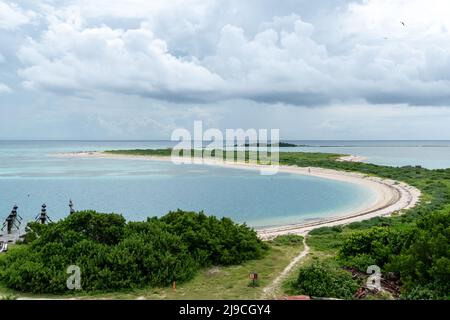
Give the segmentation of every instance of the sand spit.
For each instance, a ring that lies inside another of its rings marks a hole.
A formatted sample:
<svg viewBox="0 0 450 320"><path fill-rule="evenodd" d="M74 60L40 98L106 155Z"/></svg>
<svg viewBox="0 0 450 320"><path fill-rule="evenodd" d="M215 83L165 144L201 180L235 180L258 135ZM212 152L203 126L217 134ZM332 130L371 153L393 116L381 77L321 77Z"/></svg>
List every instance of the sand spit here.
<svg viewBox="0 0 450 320"><path fill-rule="evenodd" d="M414 207L420 200L421 192L416 188L402 182L364 175L364 174L311 167L283 166L279 166L279 172L306 175L352 183L372 189L376 195L376 199L364 208L338 216L324 218L305 223L287 225L285 226L257 229L259 236L263 239L270 239L282 234L298 234L303 235L314 229L325 226L335 226L363 220L379 216L389 216L400 211ZM79 152L73 153L56 154L52 156L82 158L106 158L163 161L172 161L171 157L163 156L149 156L127 155L110 154L101 152ZM257 170L262 169L261 165L240 162L222 161L210 159L197 159L196 163L204 165L211 165L238 169ZM362 161L366 158L353 156L347 156L339 159L338 161Z"/></svg>

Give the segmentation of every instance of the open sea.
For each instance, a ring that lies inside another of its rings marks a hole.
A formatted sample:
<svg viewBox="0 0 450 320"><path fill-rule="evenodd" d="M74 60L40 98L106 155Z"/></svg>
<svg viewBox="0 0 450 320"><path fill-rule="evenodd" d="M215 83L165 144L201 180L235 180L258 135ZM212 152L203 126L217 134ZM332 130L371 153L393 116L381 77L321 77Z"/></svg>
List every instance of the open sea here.
<svg viewBox="0 0 450 320"><path fill-rule="evenodd" d="M99 211L120 213L130 220L144 220L150 216L159 216L176 209L203 211L220 217L225 216L255 227L273 226L300 222L339 214L363 207L374 200L375 196L371 190L348 183L284 173L273 176L261 176L258 171L233 169L199 165L175 165L169 162L135 160L64 158L51 156L56 153L82 151L97 151L115 149L160 148L172 147L175 143L168 141L0 141L0 220L6 218L15 203L19 206L19 214L27 221L33 220L39 212L42 204L46 203L49 216L55 221L64 217L69 213L68 203L71 198L77 210L90 209ZM333 152L365 156L368 162L390 166L419 165L433 169L450 167L450 141L288 141L305 146L294 148L280 148L284 151Z"/></svg>

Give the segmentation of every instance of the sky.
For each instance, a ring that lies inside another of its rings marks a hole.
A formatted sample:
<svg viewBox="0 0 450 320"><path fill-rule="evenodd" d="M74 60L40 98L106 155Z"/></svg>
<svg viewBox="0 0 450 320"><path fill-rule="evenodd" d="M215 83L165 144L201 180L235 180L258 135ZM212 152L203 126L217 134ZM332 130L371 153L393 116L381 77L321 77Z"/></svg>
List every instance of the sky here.
<svg viewBox="0 0 450 320"><path fill-rule="evenodd" d="M195 120L203 120L205 128L280 129L281 139L401 139L450 139L450 2L446 0L321 0L170 0L78 0L8 1L0 0L0 139L170 139L171 132L177 128L191 129Z"/></svg>

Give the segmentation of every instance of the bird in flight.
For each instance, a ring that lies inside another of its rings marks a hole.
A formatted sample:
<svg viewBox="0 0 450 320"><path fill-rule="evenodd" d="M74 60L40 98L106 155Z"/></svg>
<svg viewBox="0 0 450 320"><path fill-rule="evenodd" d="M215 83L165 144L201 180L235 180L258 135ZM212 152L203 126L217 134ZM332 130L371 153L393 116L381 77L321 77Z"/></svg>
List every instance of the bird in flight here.
<svg viewBox="0 0 450 320"><path fill-rule="evenodd" d="M406 24L402 21L400 21L401 24L405 27L406 27Z"/></svg>

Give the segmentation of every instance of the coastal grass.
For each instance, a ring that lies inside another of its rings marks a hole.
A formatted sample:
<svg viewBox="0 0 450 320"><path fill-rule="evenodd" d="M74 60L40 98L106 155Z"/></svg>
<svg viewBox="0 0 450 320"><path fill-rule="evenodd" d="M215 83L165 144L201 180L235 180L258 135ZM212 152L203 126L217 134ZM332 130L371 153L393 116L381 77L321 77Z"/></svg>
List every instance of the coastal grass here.
<svg viewBox="0 0 450 320"><path fill-rule="evenodd" d="M300 242L295 244L271 244L269 253L262 259L249 261L241 265L225 267L214 267L203 271L191 281L179 286L175 292L170 288L159 289L144 293L143 296L150 299L252 299L261 299L264 287L268 286L303 249L303 245ZM250 286L251 280L248 278L251 272L258 272L258 286L254 287Z"/></svg>

